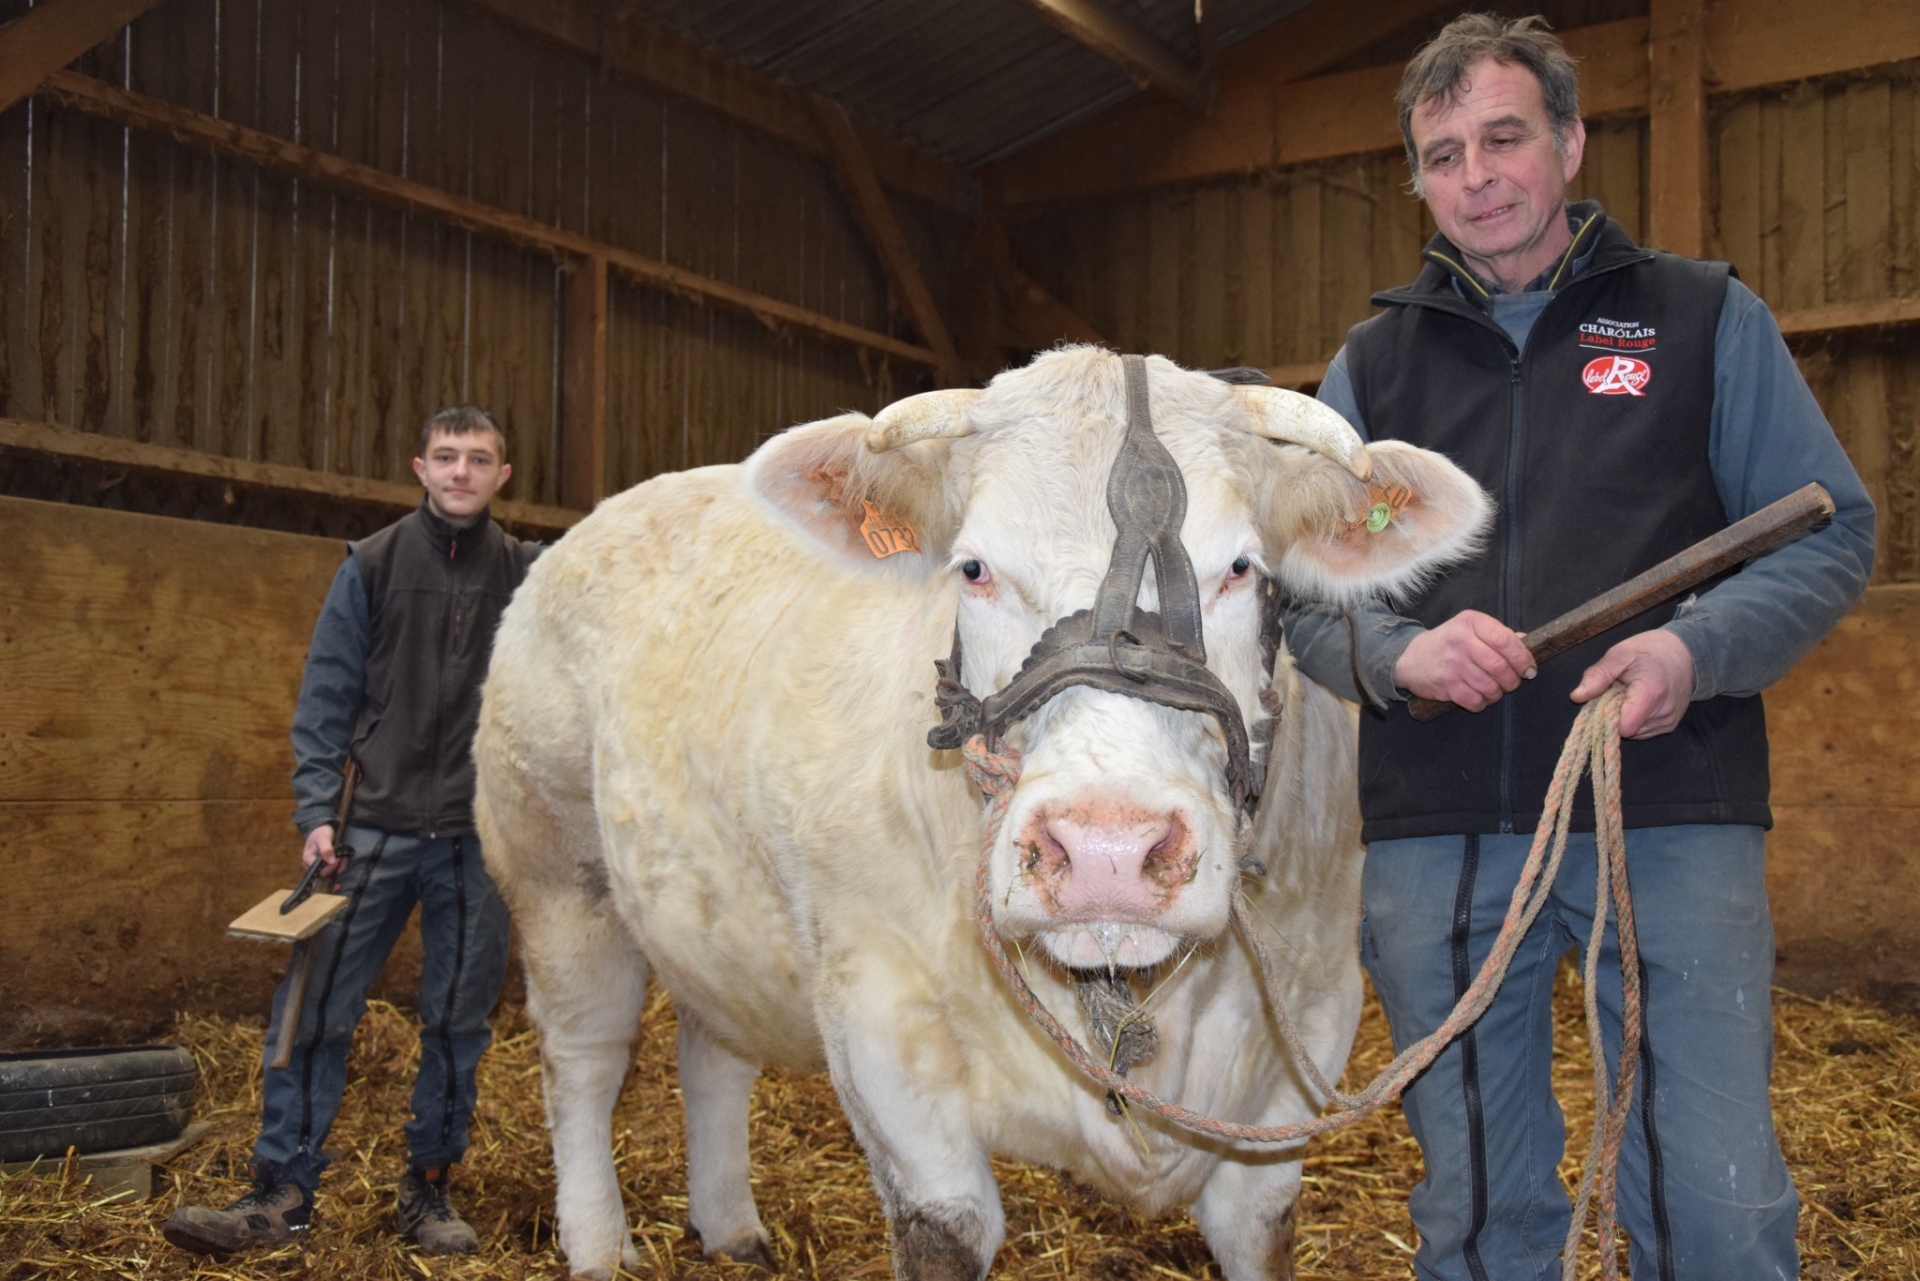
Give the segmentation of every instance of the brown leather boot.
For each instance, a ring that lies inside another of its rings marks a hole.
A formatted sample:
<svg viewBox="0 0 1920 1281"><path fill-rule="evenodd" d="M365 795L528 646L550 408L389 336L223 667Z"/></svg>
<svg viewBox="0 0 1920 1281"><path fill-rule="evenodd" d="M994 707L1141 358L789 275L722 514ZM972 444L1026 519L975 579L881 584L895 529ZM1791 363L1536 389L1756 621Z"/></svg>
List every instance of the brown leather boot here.
<svg viewBox="0 0 1920 1281"><path fill-rule="evenodd" d="M254 1188L221 1211L192 1205L180 1208L161 1227L166 1239L179 1248L203 1254L224 1255L279 1246L302 1239L311 1227L313 1200L309 1191L292 1182L280 1182L256 1168Z"/></svg>
<svg viewBox="0 0 1920 1281"><path fill-rule="evenodd" d="M449 1203L449 1166L422 1169L410 1169L400 1182L397 1191L396 1220L400 1232L425 1252L435 1254L470 1253L479 1248L478 1236Z"/></svg>

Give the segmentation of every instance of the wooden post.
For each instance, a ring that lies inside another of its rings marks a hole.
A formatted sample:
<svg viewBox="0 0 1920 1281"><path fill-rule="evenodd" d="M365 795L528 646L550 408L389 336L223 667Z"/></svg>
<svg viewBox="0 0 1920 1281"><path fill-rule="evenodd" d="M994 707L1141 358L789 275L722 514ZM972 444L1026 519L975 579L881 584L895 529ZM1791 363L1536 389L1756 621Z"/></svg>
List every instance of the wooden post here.
<svg viewBox="0 0 1920 1281"><path fill-rule="evenodd" d="M562 418L560 441L560 505L581 511L590 510L606 492L608 481L606 426L608 302L608 261L597 254L572 259L568 264L564 290L562 346L563 351Z"/></svg>
<svg viewBox="0 0 1920 1281"><path fill-rule="evenodd" d="M1648 46L1650 67L1649 174L1650 201L1648 242L1653 246L1697 258L1706 252L1706 174L1707 128L1705 76L1705 0L1652 0Z"/></svg>
<svg viewBox="0 0 1920 1281"><path fill-rule="evenodd" d="M47 77L121 31L130 22L155 5L159 0L49 0L0 28L0 110L6 110L32 93Z"/></svg>

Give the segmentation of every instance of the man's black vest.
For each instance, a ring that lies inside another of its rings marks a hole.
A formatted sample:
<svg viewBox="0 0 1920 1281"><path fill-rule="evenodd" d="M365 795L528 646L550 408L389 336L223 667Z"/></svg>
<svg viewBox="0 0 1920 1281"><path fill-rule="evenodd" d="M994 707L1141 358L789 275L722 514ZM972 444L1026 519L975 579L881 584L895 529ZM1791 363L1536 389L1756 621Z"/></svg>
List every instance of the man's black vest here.
<svg viewBox="0 0 1920 1281"><path fill-rule="evenodd" d="M1373 439L1401 439L1445 454L1495 498L1497 513L1485 551L1397 608L1431 627L1472 607L1524 633L1729 524L1715 487L1708 454L1716 331L1730 267L1637 248L1614 222L1600 214L1569 251L1569 260L1592 244L1592 259L1545 305L1521 354L1483 306L1460 295L1483 296L1450 243L1436 236L1415 283L1373 297L1387 311L1352 328L1346 349L1358 407ZM1674 615L1672 604L1649 612L1543 665L1536 678L1478 715L1458 710L1425 725L1412 720L1403 701L1361 720L1361 785L1365 840L1533 830L1577 706L1568 697L1587 666L1626 636L1661 626ZM1771 824L1764 714L1759 697L1720 697L1694 703L1672 734L1622 745L1623 807L1628 827L1694 823ZM1592 830L1590 795L1583 789L1575 829ZM1581 222L1599 207L1576 206Z"/></svg>
<svg viewBox="0 0 1920 1281"><path fill-rule="evenodd" d="M351 820L385 830L433 835L471 832L474 773L471 750L494 632L504 610L541 546L510 537L483 513L475 524L462 530L441 519L423 503L422 508L351 546L369 605L370 640L364 699L355 725L351 752L362 771Z"/></svg>

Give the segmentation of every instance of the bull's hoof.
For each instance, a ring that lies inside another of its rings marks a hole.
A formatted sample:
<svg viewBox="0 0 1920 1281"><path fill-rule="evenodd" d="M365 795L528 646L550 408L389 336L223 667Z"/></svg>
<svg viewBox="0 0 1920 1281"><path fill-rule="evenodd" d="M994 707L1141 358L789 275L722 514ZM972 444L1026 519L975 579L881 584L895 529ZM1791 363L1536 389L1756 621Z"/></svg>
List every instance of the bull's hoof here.
<svg viewBox="0 0 1920 1281"><path fill-rule="evenodd" d="M952 1226L920 1213L910 1213L893 1225L893 1243L897 1276L903 1281L977 1281L986 1274L986 1263Z"/></svg>
<svg viewBox="0 0 1920 1281"><path fill-rule="evenodd" d="M710 1258L755 1266L770 1272L780 1272L780 1266L773 1252L770 1241L763 1235L754 1233L706 1251Z"/></svg>
<svg viewBox="0 0 1920 1281"><path fill-rule="evenodd" d="M569 1276L594 1281L610 1281L617 1275L635 1274L641 1263L641 1256L629 1237L622 1242L615 1258L609 1258L606 1262L590 1261L575 1262L576 1258L585 1259L590 1253L603 1256L612 1255L612 1251L576 1252L563 1249L569 1264Z"/></svg>

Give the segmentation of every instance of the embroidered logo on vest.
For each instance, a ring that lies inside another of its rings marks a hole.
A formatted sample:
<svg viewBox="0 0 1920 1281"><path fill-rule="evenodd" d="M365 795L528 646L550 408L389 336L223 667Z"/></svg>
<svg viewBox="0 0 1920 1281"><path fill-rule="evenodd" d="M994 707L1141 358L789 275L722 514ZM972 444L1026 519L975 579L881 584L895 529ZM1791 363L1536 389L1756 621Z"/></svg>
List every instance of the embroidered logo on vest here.
<svg viewBox="0 0 1920 1281"><path fill-rule="evenodd" d="M1643 353L1655 350L1657 332L1655 328L1636 321L1618 321L1600 316L1579 326L1579 346L1615 351Z"/></svg>
<svg viewBox="0 0 1920 1281"><path fill-rule="evenodd" d="M1632 357L1615 355L1596 358L1587 364L1582 371L1582 380L1591 394L1645 396L1644 389L1651 378L1651 369L1646 362Z"/></svg>

